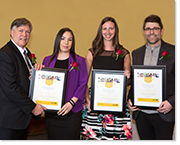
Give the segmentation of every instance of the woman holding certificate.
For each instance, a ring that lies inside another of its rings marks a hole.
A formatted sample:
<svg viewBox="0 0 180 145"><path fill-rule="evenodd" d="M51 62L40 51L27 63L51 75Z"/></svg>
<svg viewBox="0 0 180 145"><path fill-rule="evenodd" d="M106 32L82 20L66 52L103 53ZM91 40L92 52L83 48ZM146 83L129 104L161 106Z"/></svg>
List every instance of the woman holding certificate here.
<svg viewBox="0 0 180 145"><path fill-rule="evenodd" d="M102 21L99 27L97 34L92 44L92 48L89 49L86 56L86 61L88 70L88 74L90 74L91 68L95 69L114 70L125 70L124 76L125 75L129 80L130 76L130 65L131 63L129 51L119 44L119 29L117 24L114 18L110 17L105 17ZM88 107L90 111L90 96L87 92L86 97L86 107L83 111L83 115L82 134L86 136L87 139L87 137L95 139L127 139L132 137L131 130L130 120L130 116L127 108L126 111L125 115L121 115L123 116L118 115L118 116L111 114L97 114L87 113Z"/></svg>
<svg viewBox="0 0 180 145"><path fill-rule="evenodd" d="M81 111L83 108L83 103L85 95L87 85L88 77L86 63L84 58L80 56L75 53L75 40L73 32L68 28L62 28L58 33L55 40L53 54L44 58L43 63L44 67L59 68L68 69L68 77L67 81L66 94L65 103L59 111L54 113L52 112L48 112L48 110L45 114L45 121L47 129L48 139L59 140L75 140L80 139L80 134L82 119L82 115Z"/></svg>

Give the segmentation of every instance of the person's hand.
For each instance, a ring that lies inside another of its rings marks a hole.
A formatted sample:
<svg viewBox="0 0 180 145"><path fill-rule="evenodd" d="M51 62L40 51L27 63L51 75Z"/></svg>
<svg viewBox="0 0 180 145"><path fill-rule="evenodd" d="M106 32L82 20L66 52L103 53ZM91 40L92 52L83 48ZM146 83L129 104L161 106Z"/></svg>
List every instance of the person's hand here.
<svg viewBox="0 0 180 145"><path fill-rule="evenodd" d="M56 113L59 115L63 114L61 115L63 116L69 113L69 111L73 108L71 104L68 102L67 103L63 105L63 107Z"/></svg>
<svg viewBox="0 0 180 145"><path fill-rule="evenodd" d="M165 101L163 101L160 105L160 107L156 110L159 111L161 113L167 114L170 110L171 112L172 106L166 99Z"/></svg>
<svg viewBox="0 0 180 145"><path fill-rule="evenodd" d="M42 114L44 115L45 114L44 110L48 109L47 108L39 104L36 104L36 105L32 112L35 116Z"/></svg>
<svg viewBox="0 0 180 145"><path fill-rule="evenodd" d="M31 80L32 69L30 69L30 73L29 80Z"/></svg>
<svg viewBox="0 0 180 145"><path fill-rule="evenodd" d="M135 106L134 107L130 99L128 101L128 108L132 111L134 111L141 110Z"/></svg>
<svg viewBox="0 0 180 145"><path fill-rule="evenodd" d="M39 64L35 64L34 66L35 70L43 70L41 69L45 67L45 65Z"/></svg>
<svg viewBox="0 0 180 145"><path fill-rule="evenodd" d="M35 64L34 66L35 70L43 70L41 69L45 67L45 65L39 64ZM32 69L30 69L30 73L29 80L31 80Z"/></svg>
<svg viewBox="0 0 180 145"><path fill-rule="evenodd" d="M90 100L88 98L86 101L86 106L87 106L89 111L91 112L90 104Z"/></svg>
<svg viewBox="0 0 180 145"><path fill-rule="evenodd" d="M90 99L87 99L86 102L86 106L87 106L89 110L91 115L98 115L98 113L91 113L90 103L91 103Z"/></svg>
<svg viewBox="0 0 180 145"><path fill-rule="evenodd" d="M126 69L125 68L124 76L128 77L126 78L129 79L130 77L130 72Z"/></svg>

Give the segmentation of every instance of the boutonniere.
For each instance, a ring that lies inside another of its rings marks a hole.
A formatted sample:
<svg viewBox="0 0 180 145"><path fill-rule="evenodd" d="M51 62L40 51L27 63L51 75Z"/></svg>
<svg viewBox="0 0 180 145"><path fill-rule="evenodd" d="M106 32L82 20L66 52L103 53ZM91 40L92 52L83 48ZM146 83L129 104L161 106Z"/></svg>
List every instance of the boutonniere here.
<svg viewBox="0 0 180 145"><path fill-rule="evenodd" d="M158 60L160 60L164 58L165 61L167 61L165 60L173 55L168 53L170 52L164 51L163 51L161 55L161 58Z"/></svg>
<svg viewBox="0 0 180 145"><path fill-rule="evenodd" d="M69 72L73 69L75 69L80 70L78 64L79 63L74 62L69 66L71 66L71 70L70 68Z"/></svg>
<svg viewBox="0 0 180 145"><path fill-rule="evenodd" d="M32 61L32 64L36 64L37 63L36 59L35 54L30 54L30 57Z"/></svg>
<svg viewBox="0 0 180 145"><path fill-rule="evenodd" d="M114 60L117 60L120 55L121 58L125 57L123 55L123 51L119 49L118 49L116 53L116 59Z"/></svg>

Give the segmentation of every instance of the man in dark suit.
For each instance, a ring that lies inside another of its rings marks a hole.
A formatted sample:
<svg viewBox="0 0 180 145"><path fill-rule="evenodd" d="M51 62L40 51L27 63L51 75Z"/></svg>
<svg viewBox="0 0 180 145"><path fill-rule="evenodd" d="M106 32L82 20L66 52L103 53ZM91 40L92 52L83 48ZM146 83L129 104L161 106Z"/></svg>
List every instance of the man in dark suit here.
<svg viewBox="0 0 180 145"><path fill-rule="evenodd" d="M133 61L133 65L166 65L166 98L167 99L162 102L157 110L141 110L132 104L131 99L133 96L130 88L128 106L133 112L133 119L135 119L137 128L140 138L140 139L149 140L171 140L172 138L173 130L175 122L175 46L167 43L162 40L161 37L163 33L164 29L163 30L163 25L160 18L156 15L150 15L145 19L143 28L143 32L145 37L147 41L147 44L133 51L132 54ZM169 53L170 57L165 60L166 59L159 59L162 57L161 54L166 52L165 51Z"/></svg>
<svg viewBox="0 0 180 145"><path fill-rule="evenodd" d="M30 51L25 47L29 40L32 27L31 22L24 18L15 19L11 25L11 30L10 34L12 39L4 46L0 50L0 140L21 139L27 139L28 126L31 118L32 114L37 115L43 114L45 109L42 105L36 104L28 97L30 80L29 79L30 74L30 70L32 66L30 58L26 58L24 54L24 50L30 56Z"/></svg>

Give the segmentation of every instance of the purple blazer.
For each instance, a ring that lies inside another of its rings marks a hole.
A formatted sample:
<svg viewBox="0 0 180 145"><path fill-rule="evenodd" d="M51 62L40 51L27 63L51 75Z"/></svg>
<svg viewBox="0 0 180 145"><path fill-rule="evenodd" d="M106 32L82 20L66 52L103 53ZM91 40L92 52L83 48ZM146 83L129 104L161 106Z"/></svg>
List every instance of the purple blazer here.
<svg viewBox="0 0 180 145"><path fill-rule="evenodd" d="M83 108L83 104L87 87L88 77L87 68L86 63L84 58L78 55L74 55L76 56L76 62L77 62L80 69L81 70L74 69L69 72L68 71L68 76L66 92L66 97L65 102L68 102L71 98L75 97L79 99L78 100L75 105L72 109L72 111L76 113L77 112L81 111ZM44 64L46 68L47 67L54 68L57 58L58 57L53 58L55 59L49 64L51 58L53 56L46 56L43 61L43 66ZM71 68L70 63L71 65L74 61L71 55L70 54L69 59L68 70L72 69ZM48 63L49 65L48 67Z"/></svg>

